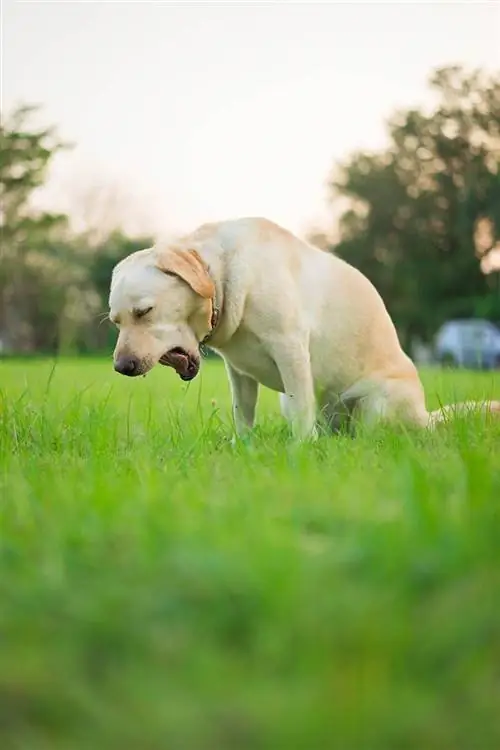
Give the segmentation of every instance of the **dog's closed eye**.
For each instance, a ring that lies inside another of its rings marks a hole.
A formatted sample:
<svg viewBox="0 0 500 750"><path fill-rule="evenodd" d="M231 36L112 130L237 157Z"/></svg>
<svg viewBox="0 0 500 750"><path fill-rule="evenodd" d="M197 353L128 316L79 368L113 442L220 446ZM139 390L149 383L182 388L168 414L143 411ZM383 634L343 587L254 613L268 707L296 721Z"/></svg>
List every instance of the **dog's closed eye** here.
<svg viewBox="0 0 500 750"><path fill-rule="evenodd" d="M135 309L133 312L134 317L137 319L143 318L145 316L150 312L151 312L153 308L151 307L147 307L149 308L139 309Z"/></svg>

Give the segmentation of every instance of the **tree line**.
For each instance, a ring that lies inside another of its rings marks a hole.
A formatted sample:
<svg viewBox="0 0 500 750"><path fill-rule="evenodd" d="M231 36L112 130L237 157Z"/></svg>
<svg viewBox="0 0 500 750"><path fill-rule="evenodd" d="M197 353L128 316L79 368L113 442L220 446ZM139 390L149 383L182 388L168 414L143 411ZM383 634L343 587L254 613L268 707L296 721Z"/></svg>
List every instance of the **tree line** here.
<svg viewBox="0 0 500 750"><path fill-rule="evenodd" d="M329 180L329 201L333 212L342 205L335 238L317 234L311 239L355 265L371 279L384 299L406 347L416 337L428 341L442 322L454 317L481 317L500 322L500 273L483 274L480 261L492 251L500 236L500 76L453 66L433 71L428 81L436 103L431 110L417 109L395 112L387 122L388 145L383 151L351 153L343 163L334 165ZM132 236L118 225L96 233L90 230L74 232L67 215L34 208L33 198L46 181L54 157L69 145L61 141L55 127L35 128L30 124L36 107L21 106L1 121L0 136L1 245L0 282L0 351L19 353L95 353L112 348L115 334L104 319L111 271L115 263L129 253L153 243L153 236Z"/></svg>

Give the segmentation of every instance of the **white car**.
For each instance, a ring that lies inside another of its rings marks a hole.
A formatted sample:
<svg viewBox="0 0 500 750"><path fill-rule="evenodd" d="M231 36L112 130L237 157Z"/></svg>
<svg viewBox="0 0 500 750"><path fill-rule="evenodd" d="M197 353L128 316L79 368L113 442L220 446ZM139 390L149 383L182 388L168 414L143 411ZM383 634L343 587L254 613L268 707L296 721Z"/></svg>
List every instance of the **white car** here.
<svg viewBox="0 0 500 750"><path fill-rule="evenodd" d="M435 341L435 352L437 361L442 365L478 369L493 369L500 368L500 329L489 321L481 319L450 320L438 330Z"/></svg>

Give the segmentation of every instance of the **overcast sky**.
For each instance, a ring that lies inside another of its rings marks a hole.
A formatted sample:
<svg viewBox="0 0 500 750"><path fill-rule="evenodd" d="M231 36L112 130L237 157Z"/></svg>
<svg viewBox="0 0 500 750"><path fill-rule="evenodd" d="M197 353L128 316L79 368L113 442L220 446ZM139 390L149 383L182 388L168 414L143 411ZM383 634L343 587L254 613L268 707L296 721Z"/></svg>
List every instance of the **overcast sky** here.
<svg viewBox="0 0 500 750"><path fill-rule="evenodd" d="M384 120L396 108L428 102L425 80L433 67L457 62L500 70L500 0L487 3L467 2L319 3L213 3L52 1L3 0L4 27L2 79L4 111L20 101L42 103L45 122L56 123L62 135L76 143L78 148L58 160L47 199L67 208L83 185L117 183L137 199L137 209L146 207L160 229L188 229L203 221L250 214L264 215L300 232L324 215L325 181L334 161L357 147L376 147L384 144Z"/></svg>

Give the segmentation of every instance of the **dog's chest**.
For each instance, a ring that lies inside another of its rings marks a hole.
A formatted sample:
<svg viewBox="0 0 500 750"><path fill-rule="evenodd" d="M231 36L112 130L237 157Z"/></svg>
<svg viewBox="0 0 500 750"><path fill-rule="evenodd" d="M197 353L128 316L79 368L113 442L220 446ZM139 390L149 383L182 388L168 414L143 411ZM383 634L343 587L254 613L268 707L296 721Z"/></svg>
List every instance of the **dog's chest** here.
<svg viewBox="0 0 500 750"><path fill-rule="evenodd" d="M275 362L259 340L252 332L240 329L223 348L217 351L239 372L253 378L263 385L275 391L283 392L283 386L280 372Z"/></svg>

